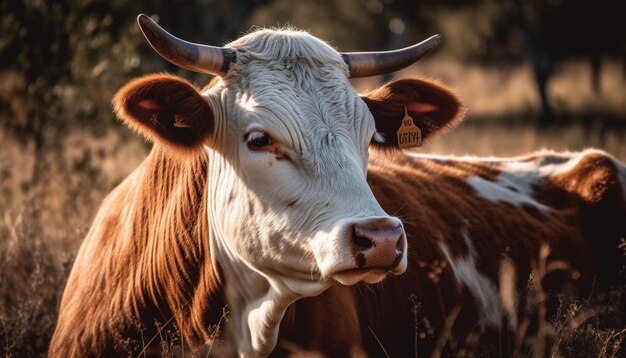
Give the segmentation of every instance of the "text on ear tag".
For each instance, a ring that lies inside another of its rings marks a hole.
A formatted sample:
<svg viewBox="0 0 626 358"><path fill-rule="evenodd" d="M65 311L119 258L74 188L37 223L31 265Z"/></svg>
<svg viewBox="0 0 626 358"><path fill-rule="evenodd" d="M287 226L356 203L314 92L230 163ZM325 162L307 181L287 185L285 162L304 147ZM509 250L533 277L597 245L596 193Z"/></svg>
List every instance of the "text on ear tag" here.
<svg viewBox="0 0 626 358"><path fill-rule="evenodd" d="M397 132L397 140L399 148L403 149L406 148L418 147L422 146L422 134L420 128L415 125L412 117L408 113L406 106L405 109L405 115L403 119L400 127Z"/></svg>

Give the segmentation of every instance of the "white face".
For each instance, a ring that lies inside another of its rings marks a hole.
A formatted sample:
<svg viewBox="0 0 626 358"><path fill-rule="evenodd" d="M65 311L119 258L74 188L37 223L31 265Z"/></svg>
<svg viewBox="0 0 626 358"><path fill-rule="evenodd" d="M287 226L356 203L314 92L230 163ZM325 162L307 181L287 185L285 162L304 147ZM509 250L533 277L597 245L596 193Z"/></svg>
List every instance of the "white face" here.
<svg viewBox="0 0 626 358"><path fill-rule="evenodd" d="M304 61L268 60L240 54L235 73L223 79L205 94L216 114L216 135L211 146L216 152L210 151L211 175L209 181L211 221L228 250L256 270L270 276L275 275L303 281L323 282L330 278L347 285L360 281L379 282L390 272L397 274L404 272L406 265L406 240L400 220L387 215L376 201L366 181L369 144L376 133L374 120L367 107L349 83L339 55L328 47L329 54L336 57L314 67Z"/></svg>

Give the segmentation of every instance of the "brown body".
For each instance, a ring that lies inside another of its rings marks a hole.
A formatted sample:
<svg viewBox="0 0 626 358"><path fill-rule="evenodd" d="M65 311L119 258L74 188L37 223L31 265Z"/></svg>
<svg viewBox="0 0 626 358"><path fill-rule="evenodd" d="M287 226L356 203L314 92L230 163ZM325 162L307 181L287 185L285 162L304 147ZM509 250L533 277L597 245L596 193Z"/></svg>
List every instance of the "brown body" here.
<svg viewBox="0 0 626 358"><path fill-rule="evenodd" d="M319 296L300 300L288 309L282 322L276 354L281 354L298 347L338 356L363 350L372 355L413 356L415 346L422 355L431 352L442 332L462 342L470 333L480 333L480 340L487 347L511 348L512 342L488 340L509 329L504 315L501 328L481 324L481 311L475 295L455 278L452 261L462 260L469 254L464 235L469 238L478 255L475 267L499 289L501 264L506 257L516 270L516 288L522 307L531 270L539 258L542 242L552 248L548 261L565 261L572 266L567 272L582 274L576 281L554 272L558 279L544 279L546 287L560 289L572 283L583 294L596 273L608 280L614 280L624 261L616 245L626 233L626 203L624 199L623 167L603 153L591 151L578 154L579 158L568 170L547 178L534 188L536 201L553 209L547 214L533 207L491 202L480 197L464 179L477 176L492 182L504 169L502 162L489 163L472 160L419 159L401 154L370 162L368 181L377 199L385 210L403 219L409 245L407 273L373 285L333 286ZM200 270L210 258L206 225L206 196L207 164L201 152L193 158L171 159L157 146L145 162L106 199L78 256L64 295L59 321L50 349L50 356L61 357L97 355L130 351L136 356L154 336L156 328L146 323L157 321L162 325L175 321L186 345L212 344L224 309L219 272ZM567 162L564 157L543 154L518 159L538 166ZM452 254L452 260L444 255L440 244L444 242ZM443 328L446 317L454 323L449 333Z"/></svg>
<svg viewBox="0 0 626 358"><path fill-rule="evenodd" d="M481 311L474 296L455 279L449 263L439 247L440 242L446 242L459 260L468 255L461 233L466 229L479 255L477 269L499 287L501 264L505 257L510 259L515 267L517 292L520 296L520 307L524 307L532 265L537 265L541 244L548 244L552 250L547 262L565 261L572 265L569 272L582 273L577 280L562 272L553 272L544 279L545 290L562 293L566 285L581 297L587 297L592 279L616 281L625 262L618 247L619 238L626 234L626 203L619 173L613 160L599 152L579 153L583 158L571 170L557 177L547 178L545 184L537 189L539 201L555 208L553 215L543 215L532 207L518 208L506 203L494 204L478 197L462 179L476 175L491 179L499 173L499 165L452 160L443 162L399 156L388 162L371 163L367 179L384 209L403 218L409 242L409 267L404 275L387 279L375 286L336 287L319 297L297 304L293 311L305 315L298 323L318 328L304 329L285 319L286 332L319 332L320 336L306 333L290 337L302 346L329 352L331 356L346 355L349 350L346 340L360 340L369 356L414 356L416 346L419 356L429 356L441 335L446 317L455 323L447 337L460 349L474 333L479 342L471 342L479 352L503 355L513 354L515 344L509 318L503 317L502 326L481 326ZM550 161L550 155L528 156L522 160L537 163ZM516 312L518 323L528 313ZM441 271L436 270L437 263L447 262ZM332 324L323 320L333 317Z"/></svg>

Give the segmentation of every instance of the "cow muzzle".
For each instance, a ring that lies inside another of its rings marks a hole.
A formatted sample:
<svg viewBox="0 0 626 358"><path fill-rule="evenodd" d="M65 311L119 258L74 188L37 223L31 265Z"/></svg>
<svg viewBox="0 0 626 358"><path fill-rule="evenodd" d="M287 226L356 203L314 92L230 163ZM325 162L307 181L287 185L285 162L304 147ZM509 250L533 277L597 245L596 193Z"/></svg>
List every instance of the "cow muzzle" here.
<svg viewBox="0 0 626 358"><path fill-rule="evenodd" d="M376 222L352 226L351 235L350 240L357 268L360 269L388 269L392 270L398 266L403 255L406 244L404 239L404 232L401 225L397 225L394 223L381 222L377 221Z"/></svg>
<svg viewBox="0 0 626 358"><path fill-rule="evenodd" d="M331 237L326 243L333 242L337 244L334 248L328 247L324 251L332 254L322 258L320 268L321 270L331 271L327 274L340 283L350 285L362 281L369 283L379 282L389 274L402 274L406 269L406 259L407 239L401 221L393 217L376 217L357 220L342 220Z"/></svg>

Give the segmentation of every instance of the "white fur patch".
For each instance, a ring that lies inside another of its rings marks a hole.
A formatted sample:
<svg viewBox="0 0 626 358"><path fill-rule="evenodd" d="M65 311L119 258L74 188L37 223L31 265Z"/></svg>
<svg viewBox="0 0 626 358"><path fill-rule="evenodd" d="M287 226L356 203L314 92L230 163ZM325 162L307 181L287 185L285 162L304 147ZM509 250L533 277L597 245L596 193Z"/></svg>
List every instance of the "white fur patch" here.
<svg viewBox="0 0 626 358"><path fill-rule="evenodd" d="M581 159L591 152L587 151L576 153L556 153L549 151L535 153L532 157L522 157L508 158L463 156L459 157L422 154L410 154L413 158L444 163L448 160L484 163L503 170L492 182L476 176L468 177L465 181L476 191L477 195L492 202L506 202L517 206L526 205L531 205L546 213L551 209L536 200L534 187L543 183L550 177L568 172L578 165Z"/></svg>
<svg viewBox="0 0 626 358"><path fill-rule="evenodd" d="M532 182L527 182L521 181L515 182L506 177L501 175L495 182L489 181L479 177L470 177L465 179L465 182L473 188L478 196L495 203L500 202L506 202L518 206L527 205L531 205L546 213L550 209L533 199L532 192Z"/></svg>
<svg viewBox="0 0 626 358"><path fill-rule="evenodd" d="M525 205L532 205L544 212L549 212L550 208L536 201L534 187L545 182L546 178L568 172L573 169L586 154L585 152L574 154L570 153L558 154L548 152L540 153L538 161L525 158L519 158L508 160L502 160L499 164L503 166L503 170L492 183L481 178L473 177L465 179L476 191L478 195L493 202L507 202L518 206Z"/></svg>
<svg viewBox="0 0 626 358"><path fill-rule="evenodd" d="M450 264L456 278L459 283L467 288L477 301L482 312L480 324L483 328L488 325L500 327L502 312L500 299L495 284L490 281L485 275L478 271L476 264L477 254L467 234L465 232L463 236L469 252L467 257L459 259L460 258L453 259L449 249L446 244L441 243L440 247Z"/></svg>

